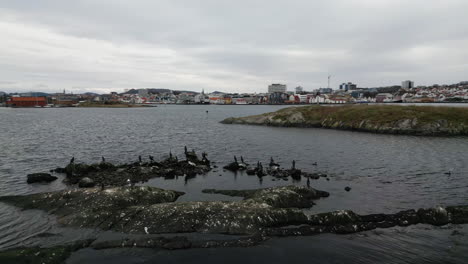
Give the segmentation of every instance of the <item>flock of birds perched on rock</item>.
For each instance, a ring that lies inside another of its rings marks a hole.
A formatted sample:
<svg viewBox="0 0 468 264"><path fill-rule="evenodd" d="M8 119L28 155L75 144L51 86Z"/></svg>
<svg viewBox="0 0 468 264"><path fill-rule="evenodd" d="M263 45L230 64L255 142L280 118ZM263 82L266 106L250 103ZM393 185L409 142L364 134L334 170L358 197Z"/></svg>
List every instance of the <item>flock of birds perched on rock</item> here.
<svg viewBox="0 0 468 264"><path fill-rule="evenodd" d="M264 168L262 162L258 161L255 166L251 166L245 161L243 156L240 156L240 162L236 156L234 156L234 161L223 167L226 170L234 172L241 171L245 171L247 175L257 175L262 181L262 177L269 175L277 178L281 178L285 180L289 177L293 178L295 180L300 180L301 177L307 177L306 186L310 188L310 179L317 179L324 176L328 181L329 179L327 175L318 173L306 173L296 168L296 161L293 160L290 169L284 169L271 157L267 168ZM185 162L189 165L195 167L201 164L211 168L210 163L205 152L201 153L201 161L194 150L190 151L184 145L184 154L186 158ZM176 167L179 161L177 157L172 154L170 150L168 161L172 161ZM144 165L142 156L138 155L138 162L134 164L138 166ZM149 155L149 164L158 164L152 155ZM133 187L135 183L129 179L127 179L127 184ZM106 160L103 155L101 158L101 164L106 164ZM71 157L70 164L74 164L75 160L75 157ZM450 170L443 174L451 176L452 171ZM352 189L348 186L344 188L348 192ZM317 162L315 162L310 165L317 166ZM104 184L101 184L101 188L104 189Z"/></svg>

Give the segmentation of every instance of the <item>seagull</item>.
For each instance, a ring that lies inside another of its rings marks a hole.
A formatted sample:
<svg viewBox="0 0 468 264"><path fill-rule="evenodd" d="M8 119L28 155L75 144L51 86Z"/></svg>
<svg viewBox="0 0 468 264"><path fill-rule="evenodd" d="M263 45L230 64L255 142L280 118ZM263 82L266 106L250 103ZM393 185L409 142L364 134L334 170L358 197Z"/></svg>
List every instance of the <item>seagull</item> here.
<svg viewBox="0 0 468 264"><path fill-rule="evenodd" d="M128 185L131 185L131 180L130 179L126 179L128 180L126 181Z"/></svg>
<svg viewBox="0 0 468 264"><path fill-rule="evenodd" d="M192 166L196 166L196 164L194 162L188 161L188 164Z"/></svg>
<svg viewBox="0 0 468 264"><path fill-rule="evenodd" d="M149 234L148 229L148 227L144 227L144 230L146 234Z"/></svg>

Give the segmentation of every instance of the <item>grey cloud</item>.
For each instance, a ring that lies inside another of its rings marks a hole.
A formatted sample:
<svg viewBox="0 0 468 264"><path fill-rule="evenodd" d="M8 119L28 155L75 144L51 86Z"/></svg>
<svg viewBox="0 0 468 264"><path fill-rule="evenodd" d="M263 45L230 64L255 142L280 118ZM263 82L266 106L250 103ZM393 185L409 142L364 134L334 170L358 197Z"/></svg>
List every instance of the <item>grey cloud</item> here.
<svg viewBox="0 0 468 264"><path fill-rule="evenodd" d="M310 90L325 85L328 74L333 76L332 82L336 88L339 82L353 81L364 87L398 84L403 79L414 79L417 84L452 83L466 79L468 53L465 47L468 43L468 22L465 18L468 2L464 0L431 1L425 0L329 0L309 1L305 0L275 1L259 0L245 1L209 0L199 1L181 0L149 1L82 0L72 1L45 0L41 1L13 0L0 2L0 35L8 40L0 46L0 71L6 74L0 85L0 90L29 90L45 83L50 91L73 87L80 90L99 89L103 91L136 87L163 87L177 89L243 91L262 92L270 82L285 82L290 86L301 85Z"/></svg>

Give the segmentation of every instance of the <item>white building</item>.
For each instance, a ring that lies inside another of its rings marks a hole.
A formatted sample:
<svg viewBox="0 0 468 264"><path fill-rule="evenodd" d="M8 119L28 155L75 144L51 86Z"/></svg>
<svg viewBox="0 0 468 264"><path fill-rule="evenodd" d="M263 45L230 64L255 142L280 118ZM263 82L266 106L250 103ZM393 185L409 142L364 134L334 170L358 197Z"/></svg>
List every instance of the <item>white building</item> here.
<svg viewBox="0 0 468 264"><path fill-rule="evenodd" d="M414 88L414 82L409 80L405 80L407 81L403 81L402 84L402 88L405 89L409 89Z"/></svg>
<svg viewBox="0 0 468 264"><path fill-rule="evenodd" d="M274 93L276 92L281 93L285 93L287 89L286 85L282 84L272 84L268 86L268 93Z"/></svg>

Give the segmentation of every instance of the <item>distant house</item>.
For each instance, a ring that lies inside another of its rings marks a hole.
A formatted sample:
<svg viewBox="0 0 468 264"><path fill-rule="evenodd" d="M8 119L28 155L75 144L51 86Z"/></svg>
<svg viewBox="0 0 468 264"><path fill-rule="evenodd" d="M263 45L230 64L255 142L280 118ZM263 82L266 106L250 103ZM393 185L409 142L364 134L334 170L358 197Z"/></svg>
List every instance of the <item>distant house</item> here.
<svg viewBox="0 0 468 264"><path fill-rule="evenodd" d="M393 101L393 95L389 93L380 93L376 95L376 102L378 103L389 102Z"/></svg>
<svg viewBox="0 0 468 264"><path fill-rule="evenodd" d="M14 96L16 97L12 97L6 102L7 106L14 107L37 107L35 106L43 107L47 105L47 98L45 97L20 97Z"/></svg>

